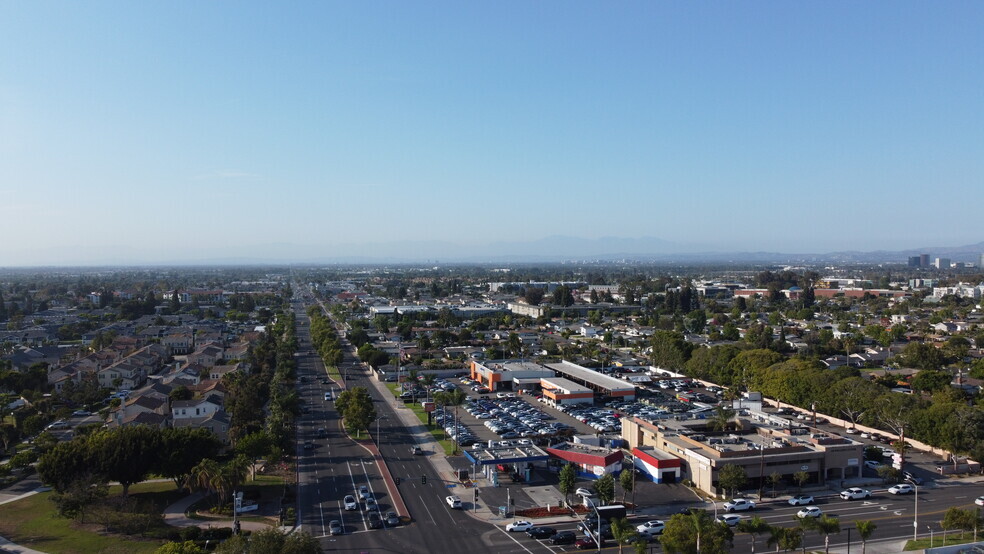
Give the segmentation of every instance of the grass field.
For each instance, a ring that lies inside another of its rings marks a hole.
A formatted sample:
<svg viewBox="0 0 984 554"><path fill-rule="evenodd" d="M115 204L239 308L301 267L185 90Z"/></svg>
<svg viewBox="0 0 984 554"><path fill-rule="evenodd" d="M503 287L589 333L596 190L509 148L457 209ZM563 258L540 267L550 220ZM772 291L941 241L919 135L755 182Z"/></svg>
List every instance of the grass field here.
<svg viewBox="0 0 984 554"><path fill-rule="evenodd" d="M954 531L946 534L945 540L942 532L936 532L932 538L927 537L916 540L908 540L904 548L905 551L915 551L922 550L934 547L950 546L974 542L974 534L971 532L958 532ZM984 540L984 534L978 532L978 540Z"/></svg>
<svg viewBox="0 0 984 554"><path fill-rule="evenodd" d="M428 430L444 450L447 455L454 455L454 442L450 440L444 440L445 432L440 428L432 425ZM412 404L406 404L406 407L410 409L418 418L426 426L428 416L419 402ZM398 384L390 383L386 383L386 386L394 396L399 396Z"/></svg>
<svg viewBox="0 0 984 554"><path fill-rule="evenodd" d="M51 492L36 494L16 502L0 505L0 535L17 544L52 554L127 553L140 554L154 552L163 541L157 539L142 539L135 537L99 533L100 526L79 526L72 520L57 516L53 504L50 500ZM142 503L151 503L162 508L182 496L172 482L152 482L130 486L130 495ZM122 490L119 486L110 488L110 496L119 495Z"/></svg>

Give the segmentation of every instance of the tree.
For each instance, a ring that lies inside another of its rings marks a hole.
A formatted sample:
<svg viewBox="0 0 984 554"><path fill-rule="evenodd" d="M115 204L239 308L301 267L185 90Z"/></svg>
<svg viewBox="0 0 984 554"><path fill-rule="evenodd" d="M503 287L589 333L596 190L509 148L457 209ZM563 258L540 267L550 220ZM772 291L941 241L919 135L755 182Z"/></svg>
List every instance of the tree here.
<svg viewBox="0 0 984 554"><path fill-rule="evenodd" d="M105 476L110 480L119 482L123 488L122 495L125 502L131 485L145 480L157 464L160 451L160 430L144 425L120 427L112 430L93 433L86 437L87 445L93 470Z"/></svg>
<svg viewBox="0 0 984 554"><path fill-rule="evenodd" d="M871 536L877 527L877 526L872 520L857 520L855 522L858 533L862 543L862 554L865 554L866 546L866 542Z"/></svg>
<svg viewBox="0 0 984 554"><path fill-rule="evenodd" d="M679 333L669 331L657 330L650 339L651 355L651 363L657 367L679 370L683 368L690 357L691 345L684 340L683 336Z"/></svg>
<svg viewBox="0 0 984 554"><path fill-rule="evenodd" d="M245 436L241 438L236 442L235 449L236 453L250 460L250 466L253 480L255 480L255 460L266 456L272 449L274 445L273 437L265 431L259 431Z"/></svg>
<svg viewBox="0 0 984 554"><path fill-rule="evenodd" d="M836 533L840 533L841 530L838 518L832 517L825 514L818 518L801 518L801 520L812 520L812 529L824 536L824 549L825 553L829 553L829 535Z"/></svg>
<svg viewBox="0 0 984 554"><path fill-rule="evenodd" d="M623 470L619 476L619 483L623 491L623 495L622 502L625 503L626 493L634 491L635 474L635 470L634 468L630 470Z"/></svg>
<svg viewBox="0 0 984 554"><path fill-rule="evenodd" d="M749 535L751 540L751 554L755 553L757 535L763 534L769 532L770 526L765 520L758 516L754 516L749 519L742 519L738 524L736 528L739 533L744 533Z"/></svg>
<svg viewBox="0 0 984 554"><path fill-rule="evenodd" d="M729 425L736 414L735 410L728 408L724 405L720 405L715 407L712 415L708 424L711 429L717 431L727 431Z"/></svg>
<svg viewBox="0 0 984 554"><path fill-rule="evenodd" d="M810 475L805 471L798 471L793 474L793 479L799 489L800 492L802 492L802 488L805 483L810 480Z"/></svg>
<svg viewBox="0 0 984 554"><path fill-rule="evenodd" d="M868 380L860 377L850 377L833 383L828 390L827 401L822 403L831 410L839 412L855 426L866 412L873 409L877 398L884 389Z"/></svg>
<svg viewBox="0 0 984 554"><path fill-rule="evenodd" d="M794 550L802 545L803 534L803 530L799 528L790 528L778 526L771 526L769 529L770 536L767 543L769 546L774 545L776 548L775 552L779 553L780 549L785 551Z"/></svg>
<svg viewBox="0 0 984 554"><path fill-rule="evenodd" d="M171 478L178 487L186 481L193 468L204 459L215 457L221 448L221 443L210 430L202 428L167 428L161 431L160 446L153 472L164 477Z"/></svg>
<svg viewBox="0 0 984 554"><path fill-rule="evenodd" d="M108 495L108 486L103 478L89 474L83 477L72 480L62 492L56 492L49 498L56 506L59 516L75 519L81 524L85 524L85 515L89 506L104 498Z"/></svg>
<svg viewBox="0 0 984 554"><path fill-rule="evenodd" d="M952 379L952 375L947 371L926 369L918 372L910 381L911 390L931 392L942 390L950 386Z"/></svg>
<svg viewBox="0 0 984 554"><path fill-rule="evenodd" d="M630 524L626 517L614 519L610 523L610 530L614 539L618 545L618 550L620 554L623 550L623 545L631 542L637 535L635 528Z"/></svg>
<svg viewBox="0 0 984 554"><path fill-rule="evenodd" d="M732 496L736 494L738 490L743 488L747 483L747 474L745 470L741 465L729 464L721 468L718 473L718 478L719 486Z"/></svg>
<svg viewBox="0 0 984 554"><path fill-rule="evenodd" d="M678 514L673 515L665 524L664 530L660 537L660 542L665 551L670 554L715 554L728 551L729 546L733 540L733 532L727 525L716 523L712 515L702 509L688 515Z"/></svg>
<svg viewBox="0 0 984 554"><path fill-rule="evenodd" d="M340 392L335 402L336 408L345 420L346 425L360 435L362 430L368 429L369 424L375 421L377 417L376 409L368 390L364 387L356 387Z"/></svg>
<svg viewBox="0 0 984 554"><path fill-rule="evenodd" d="M577 476L575 466L572 464L566 464L561 469L559 476L559 491L565 495L565 501L569 501L570 495L576 490Z"/></svg>
<svg viewBox="0 0 984 554"><path fill-rule="evenodd" d="M615 494L615 485L614 478L611 474L607 473L596 480L592 487L602 505L608 505L614 500Z"/></svg>
<svg viewBox="0 0 984 554"><path fill-rule="evenodd" d="M767 478L772 490L772 497L775 498L776 494L776 489L778 485L782 482L782 474L777 471L773 471Z"/></svg>
<svg viewBox="0 0 984 554"><path fill-rule="evenodd" d="M978 512L973 510L965 510L954 507L951 507L945 512L944 519L939 523L944 530L944 537L943 544L946 545L946 532L953 529L957 529L969 531L974 531L976 543L976 534L981 522Z"/></svg>
<svg viewBox="0 0 984 554"><path fill-rule="evenodd" d="M207 458L204 459L192 469L188 476L187 486L191 490L197 490L210 493L217 492L221 471L221 466L213 459Z"/></svg>

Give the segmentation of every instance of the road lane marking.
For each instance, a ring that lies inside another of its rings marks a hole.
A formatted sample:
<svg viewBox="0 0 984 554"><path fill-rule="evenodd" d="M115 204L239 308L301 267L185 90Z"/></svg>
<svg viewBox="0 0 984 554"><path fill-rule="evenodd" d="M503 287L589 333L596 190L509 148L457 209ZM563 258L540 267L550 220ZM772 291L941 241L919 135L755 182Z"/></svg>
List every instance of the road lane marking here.
<svg viewBox="0 0 984 554"><path fill-rule="evenodd" d="M528 553L533 554L533 552L513 537L506 531L500 527L496 526L496 530L497 529Z"/></svg>

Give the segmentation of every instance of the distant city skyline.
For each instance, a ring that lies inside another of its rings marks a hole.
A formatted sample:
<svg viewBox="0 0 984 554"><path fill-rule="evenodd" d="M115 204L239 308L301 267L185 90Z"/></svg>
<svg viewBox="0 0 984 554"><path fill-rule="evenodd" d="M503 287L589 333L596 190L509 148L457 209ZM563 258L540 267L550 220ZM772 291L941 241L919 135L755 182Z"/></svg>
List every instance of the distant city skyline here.
<svg viewBox="0 0 984 554"><path fill-rule="evenodd" d="M550 237L581 239L595 246L662 246L661 254L704 252L826 253L968 246L984 241L977 199L984 188L984 43L984 4L969 2L684 4L631 2L608 6L583 2L495 3L212 2L66 4L42 1L3 4L0 20L0 266L190 262L223 259L307 260L349 256L425 259L505 255L506 245L532 245L551 255Z"/></svg>

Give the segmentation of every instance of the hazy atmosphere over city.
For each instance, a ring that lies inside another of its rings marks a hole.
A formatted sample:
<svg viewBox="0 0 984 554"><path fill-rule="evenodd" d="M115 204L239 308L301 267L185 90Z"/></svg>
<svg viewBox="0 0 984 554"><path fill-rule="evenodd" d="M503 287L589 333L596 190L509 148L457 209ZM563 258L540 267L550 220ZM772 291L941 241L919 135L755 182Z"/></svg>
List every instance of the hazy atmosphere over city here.
<svg viewBox="0 0 984 554"><path fill-rule="evenodd" d="M977 2L672 3L656 2L105 2L2 2L0 10L0 266L257 261L492 259L508 256L754 252L814 253L957 247L981 241L980 192L984 186L984 41L984 6Z"/></svg>

